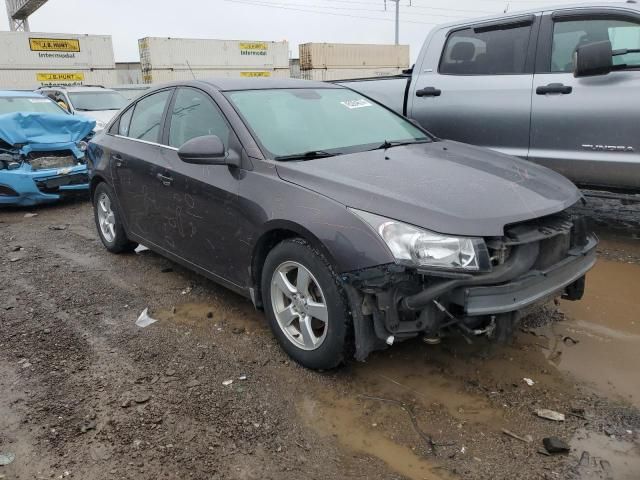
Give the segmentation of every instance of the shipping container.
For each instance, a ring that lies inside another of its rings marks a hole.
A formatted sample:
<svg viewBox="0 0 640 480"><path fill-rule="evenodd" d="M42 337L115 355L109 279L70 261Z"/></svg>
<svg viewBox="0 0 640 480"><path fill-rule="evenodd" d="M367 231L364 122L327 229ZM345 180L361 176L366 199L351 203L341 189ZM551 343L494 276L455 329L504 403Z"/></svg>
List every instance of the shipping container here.
<svg viewBox="0 0 640 480"><path fill-rule="evenodd" d="M289 69L289 47L287 42L197 39L147 37L139 40L140 59L143 73L151 70L174 69L244 69Z"/></svg>
<svg viewBox="0 0 640 480"><path fill-rule="evenodd" d="M110 36L49 33L19 32L0 32L0 69L39 69L43 68L65 70L110 69L115 68L112 40Z"/></svg>
<svg viewBox="0 0 640 480"><path fill-rule="evenodd" d="M306 80L325 81L345 80L349 79L390 76L401 74L403 70L402 68L390 68L343 68L323 69L301 70L301 78Z"/></svg>
<svg viewBox="0 0 640 480"><path fill-rule="evenodd" d="M300 65L302 70L306 70L322 68L356 68L365 67L369 68L386 67L392 67L404 69L408 68L410 59L409 52L409 45L367 44L306 43L299 46Z"/></svg>
<svg viewBox="0 0 640 480"><path fill-rule="evenodd" d="M300 79L301 77L300 59L290 59L290 77L296 79Z"/></svg>
<svg viewBox="0 0 640 480"><path fill-rule="evenodd" d="M77 70L55 70L46 68L36 69L4 69L0 68L0 89L32 90L42 86L64 85L68 86L87 85L98 85L109 86L117 83L117 74L115 69Z"/></svg>
<svg viewBox="0 0 640 480"><path fill-rule="evenodd" d="M130 84L138 84L143 83L142 76L142 72L140 62L116 62L115 66L117 74L117 85Z"/></svg>
<svg viewBox="0 0 640 480"><path fill-rule="evenodd" d="M207 79L224 77L227 78L248 78L253 77L276 78L289 78L290 73L288 68L274 69L236 69L210 68L208 69L158 69L145 71L143 74L143 83L147 84L189 80L196 79Z"/></svg>

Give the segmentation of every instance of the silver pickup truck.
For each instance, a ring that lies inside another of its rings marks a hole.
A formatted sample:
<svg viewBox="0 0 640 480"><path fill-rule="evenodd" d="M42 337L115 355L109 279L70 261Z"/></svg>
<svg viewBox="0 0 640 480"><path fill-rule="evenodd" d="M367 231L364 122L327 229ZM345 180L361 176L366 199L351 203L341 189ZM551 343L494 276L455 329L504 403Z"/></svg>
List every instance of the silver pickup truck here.
<svg viewBox="0 0 640 480"><path fill-rule="evenodd" d="M640 192L640 6L634 0L626 3L587 4L547 8L443 25L435 28L429 35L411 72L402 76L336 82L368 96L409 117L439 137L487 147L545 165L563 174L582 187Z"/></svg>

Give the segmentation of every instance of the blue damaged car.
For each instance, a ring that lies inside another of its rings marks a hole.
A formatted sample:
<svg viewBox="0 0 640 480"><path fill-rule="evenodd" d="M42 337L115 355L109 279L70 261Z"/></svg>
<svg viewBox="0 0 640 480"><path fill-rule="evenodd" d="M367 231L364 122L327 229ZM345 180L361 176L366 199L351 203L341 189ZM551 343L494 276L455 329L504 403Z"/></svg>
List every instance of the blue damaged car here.
<svg viewBox="0 0 640 480"><path fill-rule="evenodd" d="M85 141L90 136L95 125L95 121L88 118L68 114L53 101L37 93L8 91L0 91L0 207L5 205L26 206L53 202L68 194L81 191L88 191L89 186L85 156L87 145Z"/></svg>

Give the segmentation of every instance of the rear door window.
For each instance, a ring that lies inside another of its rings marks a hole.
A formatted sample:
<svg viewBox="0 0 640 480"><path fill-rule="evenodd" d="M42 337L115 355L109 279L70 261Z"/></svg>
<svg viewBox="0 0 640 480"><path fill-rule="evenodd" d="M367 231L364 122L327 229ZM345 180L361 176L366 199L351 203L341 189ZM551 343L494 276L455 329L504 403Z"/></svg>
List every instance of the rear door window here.
<svg viewBox="0 0 640 480"><path fill-rule="evenodd" d="M577 48L585 44L610 40L613 50L626 49L640 49L640 23L617 19L585 19L581 20L561 21L554 24L551 62L550 71L554 73L570 73L573 69L573 55ZM627 65L631 67L640 67L640 53L630 53L613 57L614 65Z"/></svg>
<svg viewBox="0 0 640 480"><path fill-rule="evenodd" d="M177 92L171 115L169 135L169 145L176 148L180 148L187 141L200 136L217 135L228 148L230 128L221 112L208 95L199 90L191 88L179 88Z"/></svg>
<svg viewBox="0 0 640 480"><path fill-rule="evenodd" d="M487 28L480 26L452 32L448 38L440 62L439 73L450 75L501 75L526 73L526 63L531 31L531 23L520 23L498 27Z"/></svg>
<svg viewBox="0 0 640 480"><path fill-rule="evenodd" d="M131 138L157 143L158 144L162 125L161 124L166 105L171 93L169 89L145 97L135 105L128 129L124 135Z"/></svg>

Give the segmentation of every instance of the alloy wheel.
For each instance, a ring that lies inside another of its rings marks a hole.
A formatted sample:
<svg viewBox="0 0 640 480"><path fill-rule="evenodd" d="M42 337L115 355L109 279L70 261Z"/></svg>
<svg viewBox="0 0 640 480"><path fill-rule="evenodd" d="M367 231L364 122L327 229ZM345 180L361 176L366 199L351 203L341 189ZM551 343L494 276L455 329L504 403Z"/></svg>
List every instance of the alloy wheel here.
<svg viewBox="0 0 640 480"><path fill-rule="evenodd" d="M271 288L271 299L273 311L278 324L289 341L299 348L305 350L314 350L320 347L326 338L328 327L328 310L322 290L317 280L309 270L298 262L288 261L278 266L272 275Z"/></svg>
<svg viewBox="0 0 640 480"><path fill-rule="evenodd" d="M112 209L109 196L105 193L101 193L97 202L97 208L98 220L101 232L105 240L110 243L114 241L116 236L115 227L115 215Z"/></svg>

